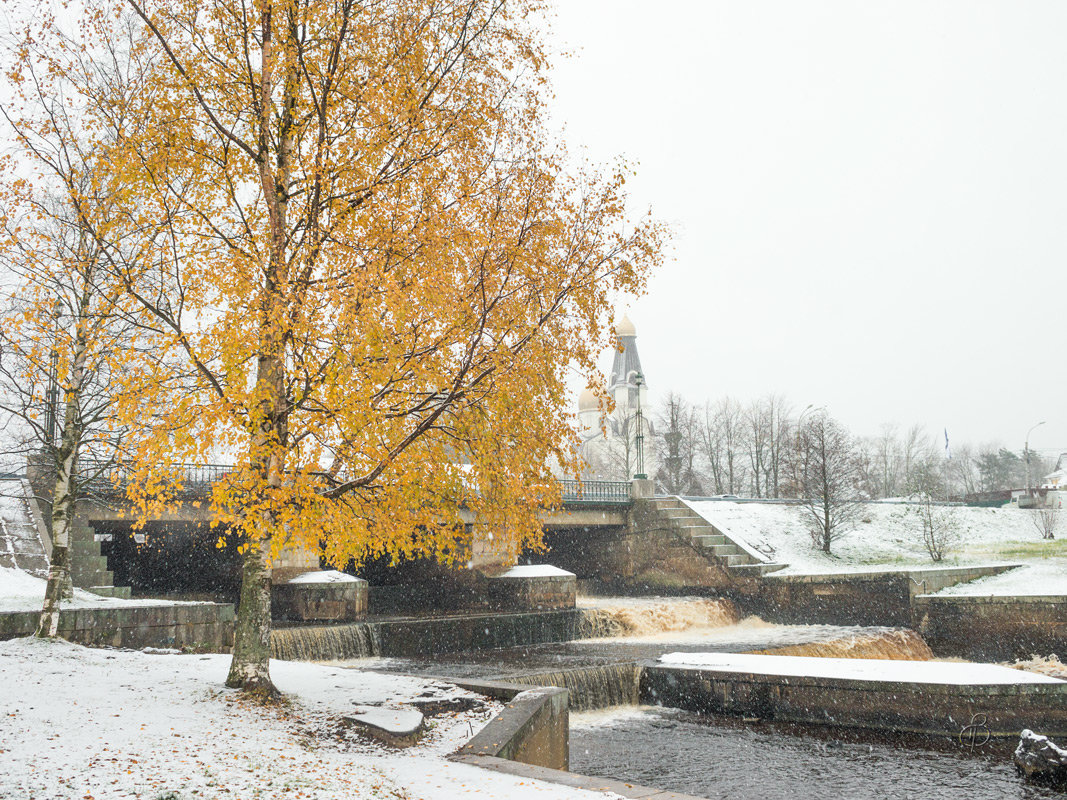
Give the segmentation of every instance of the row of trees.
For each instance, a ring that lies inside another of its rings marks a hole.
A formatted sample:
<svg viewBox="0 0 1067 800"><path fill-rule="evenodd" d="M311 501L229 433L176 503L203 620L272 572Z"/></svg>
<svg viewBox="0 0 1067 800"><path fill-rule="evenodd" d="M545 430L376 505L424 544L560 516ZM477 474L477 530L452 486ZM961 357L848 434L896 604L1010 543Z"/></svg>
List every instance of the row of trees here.
<svg viewBox="0 0 1067 800"><path fill-rule="evenodd" d="M578 469L564 401L567 370L576 366L593 377L618 295L639 293L659 257L663 228L651 219L630 224L625 213L624 170L576 169L543 126L545 56L532 21L541 12L537 0L399 0L387 4L307 0L243 3L226 0L113 0L58 20L40 9L8 52L12 99L2 108L18 147L1 165L2 249L18 299L4 321L3 367L9 382L6 406L51 470L54 555L41 634L54 634L58 603L70 589L66 526L90 479L118 464L143 515L170 498L183 477L171 464L226 459L236 468L212 489L212 520L237 537L243 557L242 589L229 685L271 695L269 667L271 563L285 547L304 547L339 566L378 553L461 559L469 546L461 507L511 552L539 540L538 509L557 496L551 468Z"/></svg>
<svg viewBox="0 0 1067 800"><path fill-rule="evenodd" d="M655 477L662 489L675 494L702 495L734 494L755 497L778 498L802 497L804 463L809 456L805 448L805 421L828 418L823 410L809 406L799 412L782 394L770 394L746 404L730 396L696 405L672 391L652 414L657 426L653 444L658 470ZM868 499L924 494L940 499L1025 486L1028 480L1027 453L1016 453L997 445L955 445L948 451L943 440L917 425L902 431L894 425L885 425L877 436L853 436L834 421L841 434L839 445L846 453L842 460L849 465L850 481L857 496ZM1051 470L1052 463L1031 450L1029 469L1031 483Z"/></svg>

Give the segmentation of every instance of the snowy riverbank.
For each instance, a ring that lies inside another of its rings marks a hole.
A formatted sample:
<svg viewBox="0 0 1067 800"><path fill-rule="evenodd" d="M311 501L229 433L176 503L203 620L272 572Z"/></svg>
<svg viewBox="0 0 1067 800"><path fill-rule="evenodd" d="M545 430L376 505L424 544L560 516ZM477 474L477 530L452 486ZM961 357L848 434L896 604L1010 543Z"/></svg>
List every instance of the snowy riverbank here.
<svg viewBox="0 0 1067 800"><path fill-rule="evenodd" d="M467 712L432 717L422 741L407 750L394 750L359 736L341 720L361 707L402 708L408 700L456 697L470 693L442 682L300 663L272 661L272 676L290 702L280 707L261 707L222 687L230 657L162 654L84 648L67 643L19 639L0 644L0 797L183 800L198 798L379 798L391 800L446 800L452 798L604 798L599 794L510 776L450 762L444 758L477 732L500 706L494 702Z"/></svg>
<svg viewBox="0 0 1067 800"><path fill-rule="evenodd" d="M1067 595L1067 541L1041 539L1029 511L1013 507L999 508L950 507L948 511L957 527L959 542L940 563L934 563L924 548L916 503L868 503L861 506L854 528L834 544L831 556L814 547L809 533L809 512L802 505L764 502L733 502L721 500L699 500L688 502L694 510L733 539L741 541L774 561L790 565L778 575L858 572L1021 562L1025 567L974 584L976 594L1028 594ZM973 593L961 586L953 593Z"/></svg>

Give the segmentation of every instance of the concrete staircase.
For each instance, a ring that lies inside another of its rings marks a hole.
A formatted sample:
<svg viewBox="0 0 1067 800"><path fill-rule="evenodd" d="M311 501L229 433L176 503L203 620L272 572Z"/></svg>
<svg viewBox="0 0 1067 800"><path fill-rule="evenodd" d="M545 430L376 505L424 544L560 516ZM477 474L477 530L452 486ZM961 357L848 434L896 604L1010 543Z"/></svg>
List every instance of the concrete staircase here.
<svg viewBox="0 0 1067 800"><path fill-rule="evenodd" d="M705 558L725 568L728 574L741 578L759 577L784 568L786 564L761 560L731 539L727 533L717 528L692 510L682 501L676 497L656 498L651 501L655 509L655 513L661 525L672 529Z"/></svg>
<svg viewBox="0 0 1067 800"><path fill-rule="evenodd" d="M113 572L107 569L107 558L101 554L100 544L97 540L91 527L75 524L71 527L71 575L74 585L99 596L127 598L131 598L131 588L127 586L114 586Z"/></svg>
<svg viewBox="0 0 1067 800"><path fill-rule="evenodd" d="M28 480L16 480L0 481L0 566L16 567L42 578L48 577L51 549L51 538L39 503ZM101 596L131 598L131 589L127 586L114 587L112 572L107 569L107 558L101 555L100 546L91 527L75 523L71 530L71 578L74 586Z"/></svg>

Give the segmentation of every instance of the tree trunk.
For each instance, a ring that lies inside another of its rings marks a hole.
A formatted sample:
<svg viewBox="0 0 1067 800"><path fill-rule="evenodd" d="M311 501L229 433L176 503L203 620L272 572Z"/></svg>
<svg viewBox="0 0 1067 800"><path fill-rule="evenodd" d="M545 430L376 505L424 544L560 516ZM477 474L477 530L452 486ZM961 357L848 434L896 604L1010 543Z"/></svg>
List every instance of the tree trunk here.
<svg viewBox="0 0 1067 800"><path fill-rule="evenodd" d="M55 638L58 634L62 601L68 601L74 597L70 571L70 516L73 511L69 490L69 476L57 477L52 516L52 549L47 583L42 611L35 636L43 638Z"/></svg>
<svg viewBox="0 0 1067 800"><path fill-rule="evenodd" d="M278 693L270 678L269 667L271 632L271 579L270 550L269 543L250 541L243 558L240 602L236 623L233 655L226 685L231 688L238 688L267 697L275 697Z"/></svg>
<svg viewBox="0 0 1067 800"><path fill-rule="evenodd" d="M56 459L51 519L52 523L52 549L47 583L41 615L35 637L52 638L57 637L60 618L61 601L74 598L70 567L70 529L76 509L75 479L81 439L79 413L87 350L86 320L88 313L90 294L88 288L82 295L69 382L64 391L64 416L61 440Z"/></svg>

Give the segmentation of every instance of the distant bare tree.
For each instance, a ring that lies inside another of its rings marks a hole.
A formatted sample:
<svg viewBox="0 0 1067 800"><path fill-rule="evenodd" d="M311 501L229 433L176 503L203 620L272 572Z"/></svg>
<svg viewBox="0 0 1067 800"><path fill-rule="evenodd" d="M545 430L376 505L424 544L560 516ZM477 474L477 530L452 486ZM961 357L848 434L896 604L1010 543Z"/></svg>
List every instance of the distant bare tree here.
<svg viewBox="0 0 1067 800"><path fill-rule="evenodd" d="M761 480L764 476L765 464L768 457L769 442L771 434L771 420L767 404L762 400L753 401L744 411L744 422L747 434L752 496L757 497L763 497L765 486L761 488Z"/></svg>
<svg viewBox="0 0 1067 800"><path fill-rule="evenodd" d="M695 465L700 442L700 424L694 408L680 394L669 392L657 417L658 433L655 438L659 468L655 474L661 485L669 494L701 494L702 490Z"/></svg>
<svg viewBox="0 0 1067 800"><path fill-rule="evenodd" d="M872 437L856 438L854 444L855 454L857 490L866 499L875 499L880 497L881 483L881 466L878 459L878 451L879 439Z"/></svg>
<svg viewBox="0 0 1067 800"><path fill-rule="evenodd" d="M706 403L699 428L700 445L708 462L717 494L735 494L740 492L745 480L745 431L742 406L732 397L723 397L717 401Z"/></svg>
<svg viewBox="0 0 1067 800"><path fill-rule="evenodd" d="M1060 508L1044 507L1031 508L1031 518L1035 527L1041 535L1043 539L1050 540L1055 539L1055 533L1059 524L1059 520Z"/></svg>
<svg viewBox="0 0 1067 800"><path fill-rule="evenodd" d="M900 444L897 434L896 426L892 424L882 425L882 430L878 439L877 458L880 467L881 487L876 496L884 498L896 496L900 490L900 480L902 456Z"/></svg>
<svg viewBox="0 0 1067 800"><path fill-rule="evenodd" d="M946 554L958 545L962 537L957 514L951 506L937 505L930 494L922 494L917 512L922 525L922 541L933 562L941 562Z"/></svg>
<svg viewBox="0 0 1067 800"><path fill-rule="evenodd" d="M979 478L977 471L973 446L966 443L955 447L946 469L949 493L963 496L977 494Z"/></svg>
<svg viewBox="0 0 1067 800"><path fill-rule="evenodd" d="M777 498L781 496L781 486L783 474L794 439L792 422L790 417L791 407L782 394L769 394L763 400L766 405L769 430L767 457L765 461L765 485L769 496Z"/></svg>
<svg viewBox="0 0 1067 800"><path fill-rule="evenodd" d="M751 485L754 497L778 497L780 493L781 474L785 461L785 451L789 446L791 435L791 425L788 417L789 407L783 396L776 393L770 393L751 403L744 411L744 421L747 438Z"/></svg>
<svg viewBox="0 0 1067 800"><path fill-rule="evenodd" d="M852 440L847 430L824 410L819 410L804 418L798 435L798 451L801 482L801 495L810 514L810 532L814 544L826 553L830 553L832 544L850 531L857 511L856 471Z"/></svg>

